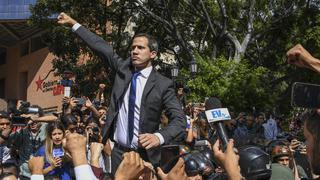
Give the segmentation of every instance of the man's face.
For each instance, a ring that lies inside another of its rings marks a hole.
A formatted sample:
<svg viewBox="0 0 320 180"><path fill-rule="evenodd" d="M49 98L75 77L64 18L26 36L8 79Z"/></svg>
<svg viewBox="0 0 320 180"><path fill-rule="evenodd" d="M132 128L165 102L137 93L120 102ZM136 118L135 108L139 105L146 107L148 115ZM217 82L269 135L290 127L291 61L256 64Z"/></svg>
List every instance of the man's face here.
<svg viewBox="0 0 320 180"><path fill-rule="evenodd" d="M281 156L283 157L279 157L277 160L278 163L285 166L289 167L289 159L290 161L289 156Z"/></svg>
<svg viewBox="0 0 320 180"><path fill-rule="evenodd" d="M315 145L315 140L312 135L308 130L306 127L306 123L304 126L304 134L306 141L307 147L306 145L307 154L308 158L314 173L318 175L320 174L320 163L319 161L320 157L319 152L317 152L315 153L316 148L315 150L316 143Z"/></svg>
<svg viewBox="0 0 320 180"><path fill-rule="evenodd" d="M98 110L100 116L106 114L106 110L102 109Z"/></svg>
<svg viewBox="0 0 320 180"><path fill-rule="evenodd" d="M0 118L0 128L1 130L5 130L11 127L9 126L11 125L9 119L5 118Z"/></svg>
<svg viewBox="0 0 320 180"><path fill-rule="evenodd" d="M224 122L226 126L229 130L233 130L236 129L236 120L232 119L233 120L225 121Z"/></svg>
<svg viewBox="0 0 320 180"><path fill-rule="evenodd" d="M33 122L29 123L29 127L32 132L34 132L38 131L41 125L39 122L31 121Z"/></svg>
<svg viewBox="0 0 320 180"><path fill-rule="evenodd" d="M261 115L260 114L257 118L257 123L263 123L264 121L264 117Z"/></svg>
<svg viewBox="0 0 320 180"><path fill-rule="evenodd" d="M136 37L135 39L134 37L131 47L131 54L132 64L136 69L140 70L145 68L151 66L151 60L155 58L156 57L156 53L155 51L151 51L149 47L148 46L148 39L145 37Z"/></svg>
<svg viewBox="0 0 320 180"><path fill-rule="evenodd" d="M248 127L252 127L254 123L254 117L252 116L248 116L246 122Z"/></svg>

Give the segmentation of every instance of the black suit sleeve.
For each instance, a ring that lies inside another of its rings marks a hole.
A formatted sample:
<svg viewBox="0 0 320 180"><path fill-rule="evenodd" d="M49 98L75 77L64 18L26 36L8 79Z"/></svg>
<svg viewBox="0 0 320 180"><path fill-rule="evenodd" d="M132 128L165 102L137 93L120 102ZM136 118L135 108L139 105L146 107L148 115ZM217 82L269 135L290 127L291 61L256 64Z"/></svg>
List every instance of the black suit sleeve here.
<svg viewBox="0 0 320 180"><path fill-rule="evenodd" d="M93 33L84 27L82 26L80 26L75 32L90 48L93 51L105 62L107 66L111 68L113 71L117 71L120 63L122 59L116 54L111 46L107 44L107 42L103 39L97 35Z"/></svg>
<svg viewBox="0 0 320 180"><path fill-rule="evenodd" d="M183 131L185 131L186 127L186 117L182 109L182 105L181 104L177 98L174 90L172 81L170 79L170 83L169 86L164 93L162 97L163 97L163 105L167 115L169 119L169 125L164 128L159 131L159 132L164 138L165 144L167 144L173 139L179 135Z"/></svg>

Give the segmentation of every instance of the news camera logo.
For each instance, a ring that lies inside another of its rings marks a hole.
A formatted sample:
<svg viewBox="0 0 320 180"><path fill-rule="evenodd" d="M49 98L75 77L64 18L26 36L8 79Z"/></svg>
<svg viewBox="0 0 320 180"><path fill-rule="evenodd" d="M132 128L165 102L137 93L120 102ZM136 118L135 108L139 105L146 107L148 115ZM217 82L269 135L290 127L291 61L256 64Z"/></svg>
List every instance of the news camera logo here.
<svg viewBox="0 0 320 180"><path fill-rule="evenodd" d="M229 113L227 108L218 108L220 109L215 109L209 110L205 112L209 123L212 122L227 120L230 120L231 118L230 114Z"/></svg>

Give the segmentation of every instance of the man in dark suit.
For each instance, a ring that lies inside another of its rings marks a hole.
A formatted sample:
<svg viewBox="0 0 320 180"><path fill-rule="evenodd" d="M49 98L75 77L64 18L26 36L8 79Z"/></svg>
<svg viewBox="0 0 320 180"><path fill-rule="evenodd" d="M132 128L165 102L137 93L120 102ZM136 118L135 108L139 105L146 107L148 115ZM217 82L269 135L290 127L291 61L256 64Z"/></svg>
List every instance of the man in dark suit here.
<svg viewBox="0 0 320 180"><path fill-rule="evenodd" d="M115 72L115 76L107 118L106 124L103 131L103 138L105 143L109 138L116 142L111 154L112 163L112 173L114 174L122 159L122 153L129 151L137 151L143 159L150 162L155 165L159 163L160 159L160 145L167 144L174 138L183 133L186 127L186 123L185 116L181 108L181 105L176 96L172 81L155 71L151 64L152 60L156 57L158 49L158 43L153 37L147 34L139 34L134 37L131 46L131 57L124 60L117 55L112 48L100 37L86 29L65 13L61 13L58 18L58 23L63 24L71 25L74 32L101 58L105 65ZM165 110L170 121L167 127L159 130L160 119L162 110Z"/></svg>

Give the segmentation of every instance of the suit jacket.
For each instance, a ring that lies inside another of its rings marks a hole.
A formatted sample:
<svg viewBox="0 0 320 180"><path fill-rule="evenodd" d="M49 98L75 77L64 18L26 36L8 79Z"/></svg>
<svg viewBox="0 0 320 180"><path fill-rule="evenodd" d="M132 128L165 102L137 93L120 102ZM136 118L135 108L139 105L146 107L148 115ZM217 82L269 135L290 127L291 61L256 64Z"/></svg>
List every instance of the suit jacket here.
<svg viewBox="0 0 320 180"><path fill-rule="evenodd" d="M153 69L148 79L143 92L141 103L139 127L140 129L140 133L152 133L159 132L163 137L166 145L173 139L186 130L186 123L185 116L182 110L181 105L175 94L172 80L160 74ZM129 86L134 68L131 63L131 58L123 59L116 54L111 46L110 46L100 37L81 26L75 32L102 60L115 74L114 84L113 84L106 124L103 130L103 139L104 144L108 138L113 138L113 136L120 107L123 101L124 94ZM162 110L165 110L170 122L167 127L159 130L160 119ZM159 147L148 151L147 152L149 159L150 160L155 158L157 162L160 158Z"/></svg>

